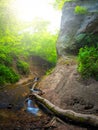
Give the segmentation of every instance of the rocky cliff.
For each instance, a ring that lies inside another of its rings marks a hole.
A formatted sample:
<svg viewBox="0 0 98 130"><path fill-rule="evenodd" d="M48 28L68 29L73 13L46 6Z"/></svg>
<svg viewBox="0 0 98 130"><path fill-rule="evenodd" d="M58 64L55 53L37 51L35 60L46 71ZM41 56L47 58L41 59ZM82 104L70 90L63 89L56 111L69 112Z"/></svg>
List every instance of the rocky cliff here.
<svg viewBox="0 0 98 130"><path fill-rule="evenodd" d="M73 2L66 2L63 8L62 13L61 24L60 31L57 43L57 47L58 55L63 56L61 55L72 54L76 54L78 52L79 48L83 47L83 46L87 45L89 46L93 44L94 46L97 42L98 44L98 0L77 0ZM82 9L81 11L81 8L86 10L84 13ZM80 6L80 10L79 8ZM77 11L76 9L77 7Z"/></svg>

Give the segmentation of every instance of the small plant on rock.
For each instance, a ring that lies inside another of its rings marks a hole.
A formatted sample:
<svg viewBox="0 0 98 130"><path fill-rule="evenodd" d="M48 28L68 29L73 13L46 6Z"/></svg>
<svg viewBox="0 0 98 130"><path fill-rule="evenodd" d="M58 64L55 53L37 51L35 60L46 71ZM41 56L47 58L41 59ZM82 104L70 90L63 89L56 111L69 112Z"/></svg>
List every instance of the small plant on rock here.
<svg viewBox="0 0 98 130"><path fill-rule="evenodd" d="M80 6L76 6L74 12L77 14L86 14L87 12L87 8L85 7Z"/></svg>

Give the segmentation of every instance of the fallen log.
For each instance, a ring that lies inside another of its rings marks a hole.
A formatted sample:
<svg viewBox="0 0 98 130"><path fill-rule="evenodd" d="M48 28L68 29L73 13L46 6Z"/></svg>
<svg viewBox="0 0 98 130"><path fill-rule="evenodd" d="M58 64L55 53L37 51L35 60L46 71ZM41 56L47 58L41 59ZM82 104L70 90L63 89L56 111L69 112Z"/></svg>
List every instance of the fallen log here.
<svg viewBox="0 0 98 130"><path fill-rule="evenodd" d="M66 120L67 119L68 119L76 123L88 125L95 127L98 127L98 116L97 116L90 114L85 114L77 113L71 110L65 110L58 107L53 104L48 100L34 93L32 96L36 98L35 99L44 105L46 106L44 107L47 107L52 113L53 111L53 114L59 117L61 117Z"/></svg>

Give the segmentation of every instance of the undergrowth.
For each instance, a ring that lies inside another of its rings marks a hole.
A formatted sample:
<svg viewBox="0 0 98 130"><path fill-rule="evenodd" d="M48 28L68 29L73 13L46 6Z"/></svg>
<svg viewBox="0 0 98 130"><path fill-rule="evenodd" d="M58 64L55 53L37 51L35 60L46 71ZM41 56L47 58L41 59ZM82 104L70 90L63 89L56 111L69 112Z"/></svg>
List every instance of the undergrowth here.
<svg viewBox="0 0 98 130"><path fill-rule="evenodd" d="M78 70L84 79L85 78L92 77L96 79L97 81L98 79L98 47L83 47L85 48L81 48L79 52L78 59L79 65L78 66Z"/></svg>
<svg viewBox="0 0 98 130"><path fill-rule="evenodd" d="M29 72L29 64L24 61L20 60L18 61L17 62L17 67L20 73L23 74L28 74Z"/></svg>
<svg viewBox="0 0 98 130"><path fill-rule="evenodd" d="M4 65L0 64L0 85L2 85L6 83L14 83L18 81L19 79L19 75L14 72L14 70Z"/></svg>

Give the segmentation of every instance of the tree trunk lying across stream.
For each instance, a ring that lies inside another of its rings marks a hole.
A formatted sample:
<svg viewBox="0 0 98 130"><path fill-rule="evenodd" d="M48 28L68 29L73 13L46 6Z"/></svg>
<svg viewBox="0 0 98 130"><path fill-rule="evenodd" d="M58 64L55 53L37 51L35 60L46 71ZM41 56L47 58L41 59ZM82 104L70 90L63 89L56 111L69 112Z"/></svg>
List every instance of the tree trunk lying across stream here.
<svg viewBox="0 0 98 130"><path fill-rule="evenodd" d="M71 110L64 110L58 107L53 104L48 100L34 93L32 96L36 98L36 100L43 104L43 106L44 104L46 108L47 107L52 113L53 111L53 114L66 120L67 119L68 119L76 123L88 125L96 127L98 127L98 117L94 115L87 114L83 114L77 113Z"/></svg>

